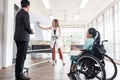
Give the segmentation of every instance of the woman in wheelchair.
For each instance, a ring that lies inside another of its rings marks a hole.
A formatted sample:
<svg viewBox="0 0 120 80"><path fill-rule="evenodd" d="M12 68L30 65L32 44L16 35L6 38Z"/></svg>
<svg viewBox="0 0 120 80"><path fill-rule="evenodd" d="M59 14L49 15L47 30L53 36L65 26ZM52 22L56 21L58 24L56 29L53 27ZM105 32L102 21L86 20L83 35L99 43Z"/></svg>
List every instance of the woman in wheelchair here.
<svg viewBox="0 0 120 80"><path fill-rule="evenodd" d="M80 49L75 46L72 46L72 51L76 50L77 51L84 50L84 49L87 50L92 50L92 47L95 40L95 38L97 34L97 32L95 28L89 28L86 34L86 38L87 38L85 41L83 48L83 49ZM69 71L68 76L71 76L73 71L74 65L72 64L76 63L76 62L79 57L79 55L81 55L82 53L81 51L80 54L79 53L76 57L76 55L72 55L71 58L71 62L70 73Z"/></svg>
<svg viewBox="0 0 120 80"><path fill-rule="evenodd" d="M107 40L103 40L101 44L100 43L100 34L97 30L93 28L89 28L86 35L87 39L85 41L85 45L84 43L83 49L80 49L74 46L72 46L72 51L70 53L72 52L71 59L71 63L70 72L68 73L68 77L69 76L74 80L83 80L81 76L82 74L84 77L84 79L99 80L112 80L116 77L117 73L117 68L115 63L112 59L112 58L107 55L106 52L105 47L104 49L104 44L102 43L107 42L109 41ZM105 62L106 62L105 59L106 59L111 63L113 71L113 74L109 75L106 74L107 70L104 70L107 68ZM75 55L72 54L76 53L75 54ZM77 52L77 56L76 54Z"/></svg>

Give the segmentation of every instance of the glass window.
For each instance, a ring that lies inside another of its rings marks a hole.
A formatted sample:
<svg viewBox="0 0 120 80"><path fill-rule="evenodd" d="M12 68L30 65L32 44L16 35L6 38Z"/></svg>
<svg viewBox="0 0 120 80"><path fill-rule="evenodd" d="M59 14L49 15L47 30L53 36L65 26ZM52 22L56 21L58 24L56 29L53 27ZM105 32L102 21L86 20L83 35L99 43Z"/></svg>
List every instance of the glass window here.
<svg viewBox="0 0 120 80"><path fill-rule="evenodd" d="M101 36L101 40L105 39L104 38L104 26L103 19L103 15L100 15L97 20L97 30L100 32Z"/></svg>
<svg viewBox="0 0 120 80"><path fill-rule="evenodd" d="M106 50L107 50L107 54L111 56L113 58L117 60L120 60L120 2L117 3L113 6L112 6L108 9L102 14L100 16L96 17L98 19L96 20L96 19L92 21L93 22L89 24L93 24L93 26L94 28L96 24L97 29L100 33L101 34L101 38L102 40L105 39L109 41L109 42L105 44ZM98 21L96 23L95 25L95 21Z"/></svg>
<svg viewBox="0 0 120 80"><path fill-rule="evenodd" d="M85 29L84 28L78 27L72 27L74 28L70 27L65 27L61 28L62 30L62 39L64 48L63 49L64 52L69 52L71 47L71 44L83 45L84 43L85 38L84 40L85 35L85 31L84 33Z"/></svg>
<svg viewBox="0 0 120 80"><path fill-rule="evenodd" d="M97 29L97 22L96 18L93 22L93 26L92 27Z"/></svg>

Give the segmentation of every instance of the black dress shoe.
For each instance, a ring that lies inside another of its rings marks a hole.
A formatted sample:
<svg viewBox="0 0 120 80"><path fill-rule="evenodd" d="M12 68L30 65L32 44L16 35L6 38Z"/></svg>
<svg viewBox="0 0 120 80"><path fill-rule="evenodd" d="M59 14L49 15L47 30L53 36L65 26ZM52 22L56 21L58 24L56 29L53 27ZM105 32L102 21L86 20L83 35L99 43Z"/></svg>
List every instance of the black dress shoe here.
<svg viewBox="0 0 120 80"><path fill-rule="evenodd" d="M73 74L69 73L66 75L70 76Z"/></svg>
<svg viewBox="0 0 120 80"><path fill-rule="evenodd" d="M31 78L25 76L21 76L21 77L16 78L16 80L30 80Z"/></svg>

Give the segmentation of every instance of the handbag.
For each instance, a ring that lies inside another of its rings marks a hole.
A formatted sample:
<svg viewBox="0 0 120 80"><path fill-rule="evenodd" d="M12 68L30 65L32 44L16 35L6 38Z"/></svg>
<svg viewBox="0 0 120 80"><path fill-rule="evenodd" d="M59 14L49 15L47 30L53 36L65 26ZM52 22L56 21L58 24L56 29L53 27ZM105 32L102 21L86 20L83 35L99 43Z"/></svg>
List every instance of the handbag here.
<svg viewBox="0 0 120 80"><path fill-rule="evenodd" d="M94 43L93 48L94 56L101 60L103 59L106 52L106 51L103 45L95 44Z"/></svg>

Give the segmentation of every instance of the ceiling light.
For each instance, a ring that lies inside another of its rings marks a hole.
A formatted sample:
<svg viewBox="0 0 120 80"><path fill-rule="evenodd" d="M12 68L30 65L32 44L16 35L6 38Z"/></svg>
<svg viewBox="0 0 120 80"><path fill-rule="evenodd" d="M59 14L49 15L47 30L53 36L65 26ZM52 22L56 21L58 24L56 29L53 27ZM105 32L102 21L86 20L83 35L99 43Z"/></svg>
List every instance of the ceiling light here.
<svg viewBox="0 0 120 80"><path fill-rule="evenodd" d="M74 20L77 20L79 16L78 13L76 16L75 14Z"/></svg>
<svg viewBox="0 0 120 80"><path fill-rule="evenodd" d="M86 5L88 1L89 0L82 0L81 4L80 4L79 8L84 8Z"/></svg>
<svg viewBox="0 0 120 80"><path fill-rule="evenodd" d="M42 0L43 3L46 9L51 9L50 5L48 1L49 0Z"/></svg>

